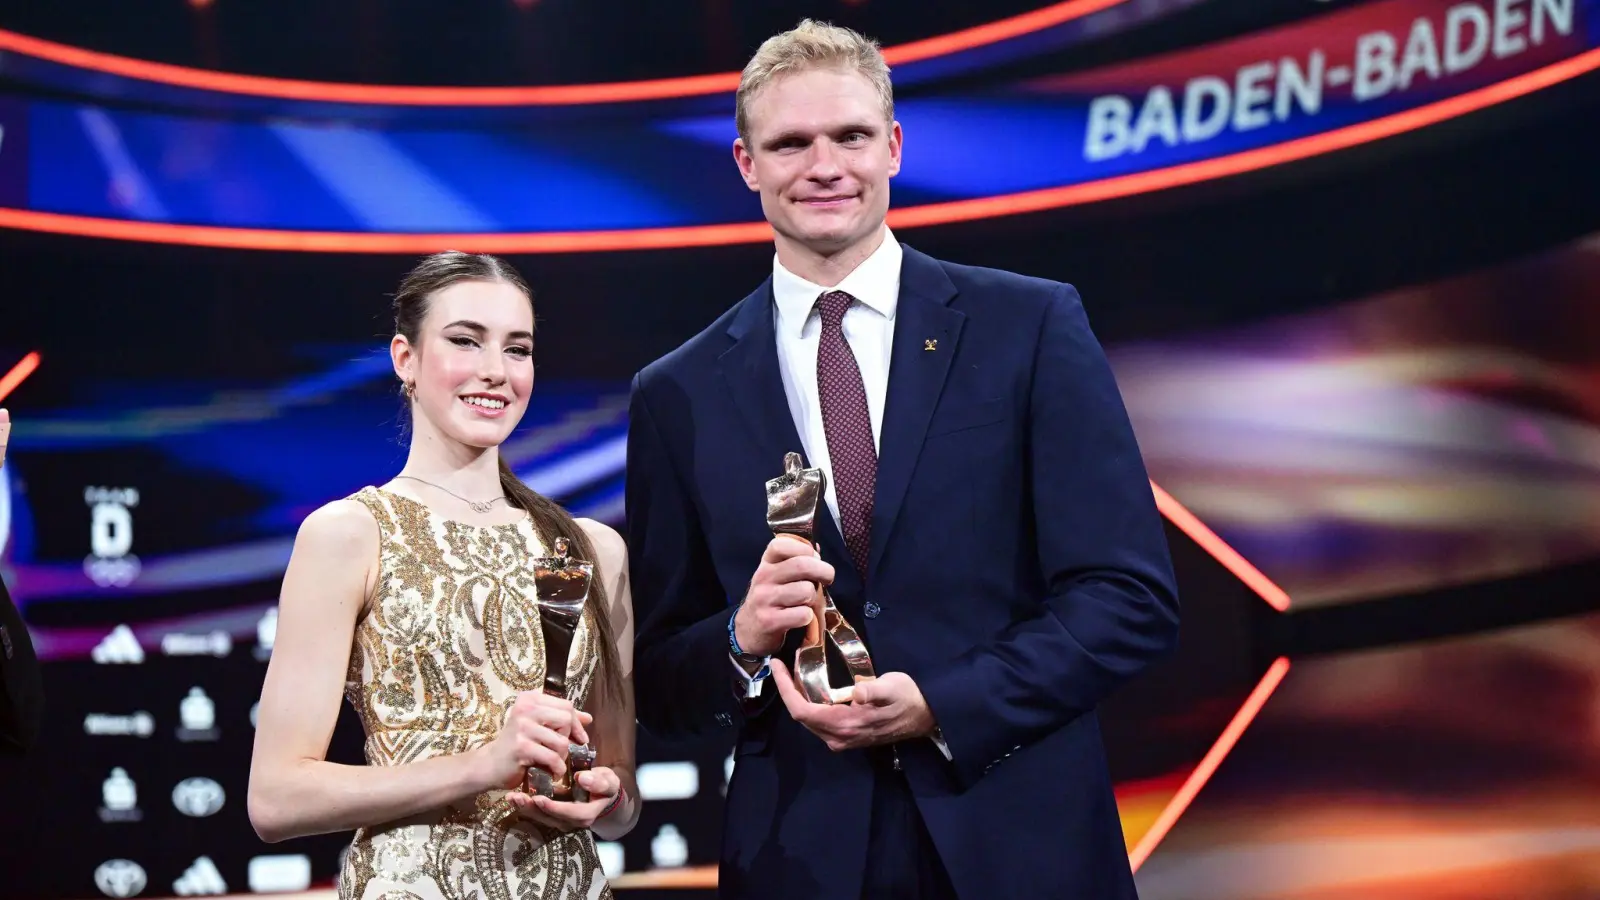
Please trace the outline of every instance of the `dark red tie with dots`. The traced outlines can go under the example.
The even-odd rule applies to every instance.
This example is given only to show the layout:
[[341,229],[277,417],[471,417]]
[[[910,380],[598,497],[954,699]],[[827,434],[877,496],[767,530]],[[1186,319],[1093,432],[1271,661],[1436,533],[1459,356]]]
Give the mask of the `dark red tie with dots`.
[[845,542],[859,573],[866,578],[875,490],[877,458],[865,389],[859,367],[842,331],[842,319],[855,298],[847,293],[833,290],[818,298],[822,324],[818,348],[817,374],[822,418]]

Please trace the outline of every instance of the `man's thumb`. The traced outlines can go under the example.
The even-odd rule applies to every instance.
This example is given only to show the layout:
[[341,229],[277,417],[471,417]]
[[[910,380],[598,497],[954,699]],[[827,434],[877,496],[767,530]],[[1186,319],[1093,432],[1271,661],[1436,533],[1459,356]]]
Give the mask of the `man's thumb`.
[[859,683],[853,685],[851,700],[852,704],[861,705],[879,705],[883,703],[886,697],[883,686],[876,679]]

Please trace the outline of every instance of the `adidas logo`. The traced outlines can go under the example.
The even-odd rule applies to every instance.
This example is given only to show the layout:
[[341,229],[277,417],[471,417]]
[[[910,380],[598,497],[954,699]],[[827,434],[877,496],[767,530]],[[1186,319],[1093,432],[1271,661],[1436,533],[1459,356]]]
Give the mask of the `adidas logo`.
[[173,883],[173,890],[177,896],[220,895],[227,893],[227,886],[213,862],[206,856],[201,856]]
[[124,624],[119,624],[91,650],[91,656],[94,662],[100,664],[138,664],[144,662],[145,656],[142,646],[129,627]]

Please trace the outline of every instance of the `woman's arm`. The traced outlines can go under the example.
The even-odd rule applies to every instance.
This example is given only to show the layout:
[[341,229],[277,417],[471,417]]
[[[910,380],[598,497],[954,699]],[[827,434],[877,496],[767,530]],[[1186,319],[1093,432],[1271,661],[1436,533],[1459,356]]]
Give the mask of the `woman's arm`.
[[[281,589],[277,634],[260,701],[247,800],[252,825],[265,842],[369,826],[427,811],[519,779],[526,764],[548,768],[563,765],[574,714],[542,702],[536,710],[520,705],[495,741],[468,752],[394,766],[343,765],[325,759],[341,701],[357,621],[377,582],[378,526],[365,506],[354,500],[340,500],[311,513],[300,528]],[[561,746],[559,758],[549,747]]]

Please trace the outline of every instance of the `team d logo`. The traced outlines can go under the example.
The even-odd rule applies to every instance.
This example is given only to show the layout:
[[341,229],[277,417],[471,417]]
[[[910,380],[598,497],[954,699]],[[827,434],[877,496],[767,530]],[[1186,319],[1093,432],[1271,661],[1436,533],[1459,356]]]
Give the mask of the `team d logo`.
[[90,487],[85,489],[85,501],[90,509],[90,554],[84,560],[84,573],[99,587],[125,587],[136,579],[140,570],[139,558],[132,553],[134,531],[132,510],[139,505],[139,492],[133,488]]

